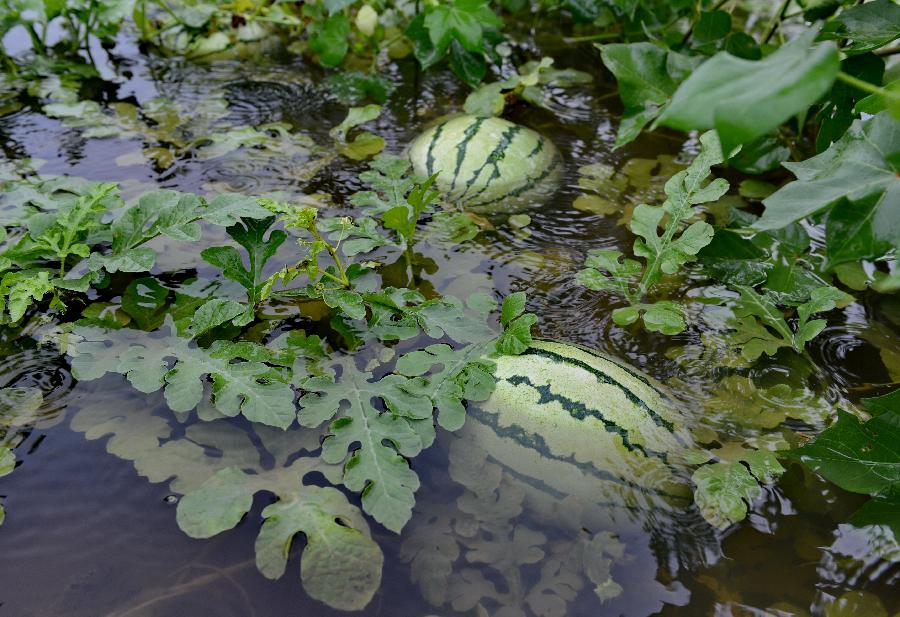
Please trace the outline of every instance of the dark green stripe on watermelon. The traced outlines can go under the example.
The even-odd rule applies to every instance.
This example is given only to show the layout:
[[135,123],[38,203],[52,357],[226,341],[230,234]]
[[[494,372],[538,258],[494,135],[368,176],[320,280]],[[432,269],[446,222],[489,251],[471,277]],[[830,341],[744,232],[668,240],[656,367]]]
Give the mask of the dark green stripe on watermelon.
[[465,158],[469,143],[478,132],[484,122],[484,118],[479,118],[465,129],[463,137],[459,144],[457,144],[457,152],[456,165],[454,170],[450,193],[452,194],[455,189],[458,176]]
[[436,128],[428,148],[426,161],[427,171],[427,175],[430,176],[434,173],[434,164],[435,160],[434,155],[434,149],[442,133],[445,126],[444,124],[440,124]]
[[[534,450],[540,454],[543,458],[572,465],[584,473],[623,487],[626,487],[646,495],[656,495],[672,499],[687,501],[683,495],[675,495],[662,490],[651,489],[625,479],[606,470],[600,469],[588,463],[579,462],[573,455],[561,456],[553,453],[540,435],[528,432],[518,426],[499,426],[497,414],[484,412],[473,405],[467,412],[469,416],[491,429],[498,437],[508,439],[525,448]],[[666,462],[668,469],[678,476],[678,471]],[[580,405],[569,400],[565,405]],[[663,458],[659,453],[651,453],[655,456]]]
[[[524,184],[510,191],[505,197],[508,198],[514,198],[519,196],[535,187],[555,172],[560,165],[562,161],[560,157],[555,157],[552,165],[546,169],[543,173],[536,177],[527,179]],[[495,202],[499,200],[489,200],[481,202],[469,202],[472,207],[481,207]],[[472,199],[478,196],[486,188],[473,195]]]
[[506,148],[509,147],[516,135],[521,132],[523,127],[519,125],[513,125],[501,135],[501,139],[492,151],[487,156],[484,163],[476,171],[468,181],[460,199],[464,198],[483,171],[489,165],[493,165],[494,168],[488,183],[500,177],[500,171],[498,162],[502,160]]
[[[673,423],[662,417],[629,389],[605,373],[582,361],[546,350],[530,348],[523,355],[534,355],[574,365],[593,374],[601,383],[612,385],[620,389],[629,401],[636,405],[646,412],[656,425],[661,427],[672,433],[681,446],[688,447],[676,432]],[[666,398],[663,393],[653,388],[661,397]],[[643,379],[644,383],[650,384]]]
[[588,407],[583,404],[551,391],[550,386],[546,384],[540,386],[536,385],[526,376],[514,376],[504,380],[514,386],[523,384],[535,389],[540,395],[539,406],[552,402],[557,402],[574,418],[581,421],[588,417],[592,417],[600,421],[607,432],[618,434],[622,440],[623,446],[630,452],[637,452],[645,456],[653,456],[666,461],[666,453],[648,450],[640,444],[632,443],[627,430],[605,417],[602,411]]
[[544,145],[544,139],[539,139],[533,150],[529,154],[526,158],[532,158],[538,154],[543,151]]

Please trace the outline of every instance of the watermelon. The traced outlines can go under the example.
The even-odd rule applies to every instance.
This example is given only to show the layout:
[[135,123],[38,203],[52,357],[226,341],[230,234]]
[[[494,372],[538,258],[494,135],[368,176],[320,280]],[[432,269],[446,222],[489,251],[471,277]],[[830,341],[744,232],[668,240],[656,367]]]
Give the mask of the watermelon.
[[481,212],[515,212],[542,201],[554,191],[561,175],[563,163],[559,152],[549,139],[528,128],[497,117],[484,118],[468,115],[455,117],[432,126],[411,143],[408,154],[417,175],[427,177],[439,171],[435,185],[447,201]]
[[524,354],[497,358],[497,386],[490,399],[470,409],[462,438],[477,444],[522,483],[531,497],[557,503],[568,497],[586,504],[596,504],[629,510],[683,510],[692,502],[688,454],[695,446],[686,419],[662,386],[625,364],[588,349],[557,342],[536,340]]

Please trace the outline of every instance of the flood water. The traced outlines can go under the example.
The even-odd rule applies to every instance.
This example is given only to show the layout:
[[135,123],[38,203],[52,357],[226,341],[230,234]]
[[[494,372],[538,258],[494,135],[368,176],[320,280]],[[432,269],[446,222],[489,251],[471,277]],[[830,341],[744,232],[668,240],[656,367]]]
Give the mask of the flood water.
[[[643,511],[640,523],[617,528],[608,549],[612,579],[623,589],[604,600],[575,556],[597,529],[585,527],[603,513],[542,510],[509,470],[501,470],[464,430],[458,436],[439,432],[436,444],[411,462],[422,481],[413,519],[399,536],[370,520],[370,528],[385,556],[381,588],[360,615],[418,617],[437,615],[580,617],[827,615],[889,616],[900,612],[900,546],[873,528],[857,529],[843,522],[864,501],[822,481],[795,464],[753,504],[748,519],[719,533],[691,510],[673,517]],[[141,394],[119,374],[77,383],[66,359],[45,337],[53,323],[0,331],[0,385],[37,387],[45,394],[39,417],[21,430],[16,472],[0,480],[0,494],[8,514],[0,530],[0,617],[283,617],[343,615],[306,595],[300,583],[301,538],[294,545],[285,576],[273,582],[254,567],[254,543],[269,494],[257,493],[252,510],[235,529],[204,540],[190,539],[176,525],[178,465],[270,467],[290,459],[311,436],[295,426],[286,436],[240,419],[207,421],[168,410],[161,392]],[[415,281],[402,264],[382,270],[386,283],[463,297],[475,292],[528,292],[528,309],[538,315],[537,335],[597,348],[668,384],[697,425],[715,429],[721,441],[769,438],[780,430],[736,428],[703,407],[728,372],[700,353],[703,321],[675,338],[616,327],[609,316],[616,300],[576,285],[574,278],[591,248],[629,250],[634,238],[619,219],[639,202],[659,203],[664,180],[697,152],[697,140],[670,132],[647,133],[623,149],[612,149],[620,108],[613,82],[599,73],[599,52],[588,45],[542,49],[562,66],[593,72],[595,83],[553,92],[558,114],[517,104],[506,117],[548,135],[564,155],[566,172],[560,189],[523,230],[496,216],[476,240],[459,245],[423,241]],[[348,106],[327,87],[324,71],[276,50],[252,61],[189,62],[138,49],[126,34],[108,58],[99,50],[104,78],[84,81],[80,96],[108,105],[119,102],[147,109],[159,96],[177,103],[178,125],[201,135],[278,122],[294,136],[277,153],[245,147],[218,158],[187,151],[159,166],[147,152],[171,139],[172,126],[98,139],[43,113],[36,98],[0,117],[0,138],[5,162],[30,158],[42,176],[66,175],[121,183],[126,197],[157,187],[207,194],[228,190],[252,195],[317,196],[331,214],[353,215],[346,197],[363,187],[357,177],[367,164],[329,155],[329,130],[344,118]],[[824,423],[835,408],[887,390],[900,379],[900,300],[871,292],[827,316],[829,325],[803,358],[786,352],[756,365],[757,378],[805,389]],[[397,86],[371,130],[387,140],[386,152],[397,153],[434,119],[459,110],[467,90],[447,72],[418,73],[413,62],[397,62],[386,74]],[[229,242],[222,228],[205,227],[202,244],[154,240],[159,256],[153,274],[174,289],[197,278],[215,279],[218,272],[199,258],[201,247]],[[288,319],[277,329],[322,328],[302,307],[286,302],[267,305],[262,312],[272,319]],[[621,180],[592,191],[579,168],[601,163]],[[176,465],[163,445],[199,444],[197,457]],[[692,298],[714,293],[700,276],[676,281]],[[437,545],[456,542],[459,552],[441,579]],[[91,296],[91,300],[118,304],[127,280]],[[297,248],[287,241],[270,268],[294,262]],[[479,482],[493,474],[499,479],[489,500],[479,489]],[[487,530],[475,540],[465,529],[473,524]]]

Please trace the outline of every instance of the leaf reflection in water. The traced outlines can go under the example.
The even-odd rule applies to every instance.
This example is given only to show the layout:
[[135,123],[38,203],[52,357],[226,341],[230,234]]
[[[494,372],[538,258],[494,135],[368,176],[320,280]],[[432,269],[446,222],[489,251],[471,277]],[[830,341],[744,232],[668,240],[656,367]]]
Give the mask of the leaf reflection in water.
[[[645,617],[661,610],[665,604],[685,605],[690,595],[677,581],[667,587],[656,579],[659,565],[650,548],[651,537],[626,517],[611,517],[607,505],[589,504],[574,496],[551,495],[545,488],[532,485],[513,469],[494,461],[463,427],[459,437],[449,437],[449,477],[464,488],[462,493],[450,503],[420,503],[402,542],[400,558],[411,565],[411,577],[431,605],[471,615],[498,617],[559,617],[597,609],[598,603],[612,614]],[[597,528],[600,520],[606,520],[606,528]]]

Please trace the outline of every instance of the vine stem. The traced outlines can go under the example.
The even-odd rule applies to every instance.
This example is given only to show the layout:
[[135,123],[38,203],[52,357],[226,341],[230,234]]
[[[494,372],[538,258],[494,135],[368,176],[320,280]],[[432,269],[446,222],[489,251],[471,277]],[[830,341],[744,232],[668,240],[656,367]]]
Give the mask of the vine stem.
[[900,99],[900,94],[895,93],[848,74],[841,71],[837,73],[837,79],[865,92],[879,95],[885,98],[894,99]]
[[621,33],[607,32],[605,33],[601,33],[590,35],[571,37],[563,37],[563,42],[567,44],[587,42],[598,40],[610,40],[620,38]]
[[769,42],[769,41],[778,29],[781,23],[784,19],[791,0],[783,0],[780,7],[773,17],[768,31],[763,41],[764,44]]
[[[331,256],[340,275],[340,280],[324,270],[320,270],[321,274],[325,275],[339,283],[345,288],[350,288],[350,283],[345,270],[338,254],[336,247],[329,242],[325,241],[319,233],[317,228],[314,225],[310,230],[315,239],[324,243],[326,249]],[[343,239],[343,234],[338,242],[339,244]]]
[[885,48],[879,49],[874,51],[873,54],[877,56],[885,57],[893,55],[900,53],[900,45],[892,48]]

